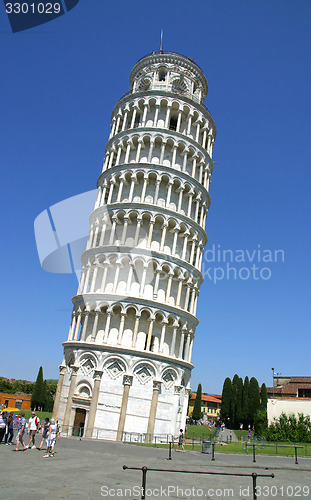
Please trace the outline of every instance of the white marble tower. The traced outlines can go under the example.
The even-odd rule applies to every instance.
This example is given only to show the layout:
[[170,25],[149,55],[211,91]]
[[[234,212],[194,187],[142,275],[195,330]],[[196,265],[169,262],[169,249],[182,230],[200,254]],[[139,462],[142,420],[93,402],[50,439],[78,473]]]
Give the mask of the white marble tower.
[[200,286],[203,280],[200,270],[206,241],[205,224],[210,201],[209,185],[213,167],[212,152],[216,131],[214,122],[204,103],[208,88],[203,72],[192,60],[179,54],[161,51],[144,57],[135,65],[130,75],[130,91],[120,99],[112,111],[111,128],[102,172],[97,181],[98,194],[94,210],[90,216],[90,232],[86,250],[82,255],[81,277],[77,294],[73,299],[73,314],[68,339],[64,344],[64,356],[55,400],[54,413],[59,419],[63,432],[76,432],[76,427],[83,425],[88,436],[112,439],[126,439],[127,433],[141,433],[140,439],[152,439],[152,435],[175,434],[185,423],[190,385],[192,347],[197,324],[196,311]]

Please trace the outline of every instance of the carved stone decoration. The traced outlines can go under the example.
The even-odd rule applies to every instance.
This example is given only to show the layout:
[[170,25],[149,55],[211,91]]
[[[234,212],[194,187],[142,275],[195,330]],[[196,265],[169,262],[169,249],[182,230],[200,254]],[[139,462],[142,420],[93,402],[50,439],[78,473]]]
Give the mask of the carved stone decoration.
[[134,371],[135,375],[139,380],[141,384],[145,384],[152,379],[153,375],[153,373],[148,365],[140,365],[137,370]]
[[105,370],[112,379],[115,379],[121,375],[125,370],[123,363],[116,359],[112,360],[110,360],[105,366]]
[[83,383],[79,385],[78,389],[77,393],[78,391],[79,396],[86,398],[90,398],[91,396],[91,390],[89,386],[84,383]]
[[175,375],[174,371],[169,369],[164,373],[162,378],[164,383],[165,388],[168,389],[173,385],[176,379],[176,375]]
[[181,392],[183,388],[182,386],[175,386],[174,389],[174,394],[179,395],[180,395]]
[[124,375],[123,378],[123,385],[132,385],[133,377],[134,376],[128,375]]
[[83,358],[80,364],[83,374],[87,376],[92,375],[92,374],[94,371],[96,366],[96,362],[95,361],[91,356],[86,356],[88,357]]
[[154,379],[153,384],[153,389],[159,391],[160,391],[161,387],[161,381],[155,381]]

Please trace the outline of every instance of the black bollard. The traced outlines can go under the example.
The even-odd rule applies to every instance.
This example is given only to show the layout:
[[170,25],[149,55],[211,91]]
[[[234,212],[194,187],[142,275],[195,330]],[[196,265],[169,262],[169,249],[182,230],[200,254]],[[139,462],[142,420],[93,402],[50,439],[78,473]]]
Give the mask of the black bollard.
[[253,445],[253,463],[257,462],[256,461],[255,450],[255,446],[257,445]]
[[211,461],[215,461],[215,443],[212,443],[212,456]]
[[146,487],[146,482],[147,468],[148,467],[144,466],[142,468],[142,491],[141,500],[143,500],[145,499]]
[[256,488],[256,484],[257,474],[256,473],[252,473],[253,487],[253,500],[256,500],[257,498]]
[[172,449],[172,443],[170,440],[169,445],[169,454],[167,460],[172,460],[171,447]]
[[298,464],[297,450],[297,446],[295,446],[295,464]]

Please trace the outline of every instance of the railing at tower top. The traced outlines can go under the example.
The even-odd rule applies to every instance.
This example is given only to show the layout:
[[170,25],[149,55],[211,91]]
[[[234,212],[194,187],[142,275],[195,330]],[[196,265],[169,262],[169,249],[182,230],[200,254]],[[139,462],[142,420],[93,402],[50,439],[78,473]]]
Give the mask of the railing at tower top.
[[180,53],[172,51],[157,51],[159,52],[152,51],[152,52],[145,55],[138,60],[136,64],[137,64],[142,60],[148,57],[155,55],[168,55],[177,56],[182,58],[190,62],[190,63],[195,64],[203,73],[203,71],[199,65],[192,59]]

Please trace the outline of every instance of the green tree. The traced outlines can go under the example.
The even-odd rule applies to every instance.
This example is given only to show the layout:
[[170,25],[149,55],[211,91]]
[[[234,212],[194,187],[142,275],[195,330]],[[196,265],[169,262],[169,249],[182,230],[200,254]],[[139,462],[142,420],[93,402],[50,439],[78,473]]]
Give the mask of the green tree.
[[247,428],[247,427],[249,423],[249,378],[246,376],[244,380],[243,390],[242,395],[242,413],[243,417],[242,418],[244,427]]
[[264,436],[266,433],[268,425],[267,414],[266,410],[262,409],[258,409],[254,417],[254,421],[255,433],[258,436]]
[[263,383],[261,387],[260,394],[260,405],[261,409],[267,411],[267,407],[268,397],[267,389],[265,383]]
[[239,376],[235,375],[232,382],[233,392],[233,401],[232,406],[233,404],[232,417],[232,428],[237,429],[239,428],[239,426],[243,419],[243,409],[242,405],[243,389],[243,381]]
[[202,388],[201,384],[198,384],[197,392],[193,410],[192,417],[195,420],[199,420],[201,417],[202,396]]
[[298,416],[293,414],[289,415],[282,413],[279,418],[274,420],[270,425],[266,431],[266,435],[268,440],[279,441],[305,442],[311,442],[311,435],[310,431],[311,427],[311,423],[310,416],[306,416],[302,414],[298,414]]
[[249,423],[254,426],[254,421],[256,413],[260,408],[260,393],[259,386],[258,382],[256,378],[252,377],[250,380],[249,387]]
[[223,386],[222,395],[222,399],[220,416],[221,420],[227,423],[228,419],[231,419],[232,415],[232,384],[231,380],[228,376],[224,382]]
[[46,386],[44,385],[43,378],[43,371],[42,366],[41,366],[38,373],[34,388],[31,399],[31,408],[34,410],[40,408],[44,408],[44,407],[46,400]]

